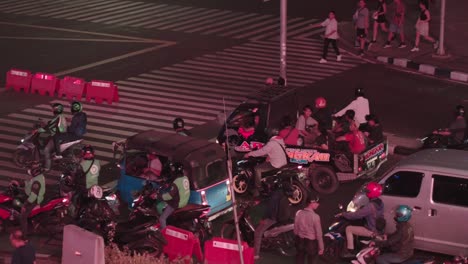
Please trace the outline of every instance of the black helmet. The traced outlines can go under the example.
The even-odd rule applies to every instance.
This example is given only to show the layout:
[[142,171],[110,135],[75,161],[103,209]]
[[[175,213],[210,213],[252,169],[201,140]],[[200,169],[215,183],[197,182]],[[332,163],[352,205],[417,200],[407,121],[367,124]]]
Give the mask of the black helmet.
[[55,104],[52,104],[53,113],[57,115],[57,114],[61,114],[63,113],[64,107],[62,104],[58,103],[53,103]]
[[72,101],[71,107],[71,111],[73,114],[79,112],[83,111],[82,110],[82,104],[80,102],[74,101],[73,103]]
[[175,130],[179,129],[184,128],[185,123],[183,119],[179,117],[173,120],[173,129]]
[[463,116],[465,115],[465,111],[464,106],[460,105],[457,105],[456,108],[455,114],[458,118],[458,116]]
[[85,145],[82,149],[81,154],[84,160],[90,160],[94,159],[94,150],[92,146],[88,144],[89,145]]
[[362,88],[356,88],[355,91],[355,95],[356,97],[363,96],[364,96],[364,89]]
[[43,171],[43,169],[41,163],[37,161],[33,161],[29,166],[27,172],[30,176],[34,177],[42,173]]
[[169,165],[170,171],[170,175],[174,178],[184,174],[184,167],[182,163],[180,162],[171,162]]

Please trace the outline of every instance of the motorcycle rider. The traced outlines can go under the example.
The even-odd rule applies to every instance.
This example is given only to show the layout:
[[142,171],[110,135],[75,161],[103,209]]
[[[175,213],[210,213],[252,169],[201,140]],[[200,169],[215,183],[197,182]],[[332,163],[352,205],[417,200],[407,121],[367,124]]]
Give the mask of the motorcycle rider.
[[307,197],[308,204],[305,209],[297,211],[295,218],[294,229],[296,249],[297,250],[296,261],[297,264],[304,264],[307,256],[308,263],[315,263],[315,258],[317,255],[322,255],[324,251],[324,245],[320,217],[315,211],[319,206],[319,198],[310,192]]
[[396,229],[394,233],[388,235],[386,240],[376,240],[372,242],[375,246],[380,247],[385,247],[390,249],[390,252],[384,253],[378,256],[376,260],[377,264],[381,264],[402,263],[412,257],[414,253],[414,232],[413,227],[409,221],[412,215],[412,210],[409,206],[405,205],[399,205],[395,211],[395,215],[394,219],[396,223]]
[[366,119],[367,123],[365,125],[361,126],[360,130],[364,133],[370,145],[374,144],[375,143],[383,141],[384,138],[382,126],[379,120],[376,115],[372,114],[368,114],[370,115],[366,115]]
[[82,161],[81,159],[80,166],[83,173],[83,180],[85,180],[85,184],[82,185],[87,187],[85,188],[88,190],[93,186],[98,184],[98,180],[101,167],[99,159],[95,159],[95,154],[94,150],[92,146],[88,144],[83,147],[81,153]]
[[382,193],[382,186],[375,182],[371,182],[366,185],[364,190],[370,202],[353,212],[345,212],[337,215],[345,218],[349,220],[366,219],[366,226],[346,226],[347,249],[342,256],[345,258],[351,258],[355,257],[354,246],[354,235],[366,237],[374,237],[382,232],[384,227],[382,226],[384,207],[383,201],[379,198]]
[[191,136],[191,134],[188,130],[184,128],[185,124],[184,120],[182,118],[178,117],[173,120],[173,128],[176,133],[183,136]]
[[83,109],[81,102],[73,101],[70,108],[73,116],[70,124],[67,129],[67,133],[61,133],[54,137],[54,141],[56,154],[55,158],[59,159],[62,158],[60,151],[60,144],[64,142],[69,142],[77,140],[82,139],[84,135],[88,131],[86,130],[87,122],[87,117],[86,113],[82,111]]
[[262,219],[257,227],[256,226],[254,237],[254,259],[259,259],[259,255],[261,247],[262,239],[264,232],[272,226],[277,223],[282,223],[287,222],[290,218],[290,204],[288,199],[288,195],[291,195],[294,190],[289,183],[284,183],[281,189],[273,191],[273,192],[267,201],[266,207],[264,211]]
[[44,149],[45,165],[45,171],[49,171],[51,168],[51,156],[53,151],[56,147],[54,143],[57,139],[61,133],[66,133],[67,123],[66,119],[63,114],[64,106],[59,103],[52,104],[52,108],[54,116],[44,127],[38,129],[37,132],[42,133],[49,132],[52,138],[48,140],[48,142]]
[[432,133],[444,136],[450,136],[453,141],[454,144],[458,144],[463,143],[466,137],[466,133],[467,125],[465,118],[465,111],[464,106],[460,105],[457,105],[455,111],[455,118],[450,124],[448,128],[438,131],[437,130]]
[[370,114],[369,100],[368,99],[364,97],[364,89],[362,88],[356,88],[355,91],[355,100],[351,101],[348,105],[335,114],[334,116],[341,116],[348,110],[354,110],[355,112],[355,119],[357,123],[358,127],[362,124],[366,123],[365,116],[369,114]]
[[162,207],[166,205],[164,209],[159,218],[161,229],[165,228],[167,224],[167,218],[177,209],[185,207],[187,205],[190,195],[190,185],[189,178],[184,175],[184,168],[182,163],[179,162],[169,163],[169,170],[170,168],[169,176],[173,179],[170,188],[168,192],[164,193],[156,192],[150,195],[152,199],[157,199],[162,202],[158,203],[158,207]]
[[44,199],[44,195],[46,190],[45,178],[43,173],[43,169],[40,163],[35,160],[29,167],[27,172],[32,178],[20,183],[15,180],[11,181],[10,185],[15,185],[20,187],[24,187],[24,191],[27,196],[27,199],[24,203],[21,209],[20,222],[22,232],[26,235],[28,234],[28,217],[31,212],[36,205],[40,205]]
[[266,145],[259,149],[245,154],[244,158],[252,157],[256,157],[267,156],[267,160],[264,162],[255,166],[254,170],[255,172],[255,182],[256,188],[254,191],[254,196],[257,197],[259,196],[259,191],[261,188],[261,179],[262,173],[281,168],[287,164],[287,158],[285,148],[285,144],[282,138],[278,136],[278,130],[274,129],[272,132],[272,136]]

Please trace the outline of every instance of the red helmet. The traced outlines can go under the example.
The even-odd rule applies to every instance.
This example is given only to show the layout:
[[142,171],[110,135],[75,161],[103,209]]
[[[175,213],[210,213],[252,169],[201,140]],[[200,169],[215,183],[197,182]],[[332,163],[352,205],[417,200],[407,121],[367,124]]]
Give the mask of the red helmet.
[[315,99],[315,104],[316,108],[322,108],[326,107],[326,103],[327,103],[325,98],[323,97],[319,97]]
[[94,150],[92,146],[90,145],[86,145],[82,148],[82,152],[81,152],[83,159],[87,160],[91,160],[94,159]]
[[375,182],[371,182],[366,185],[365,190],[367,197],[370,199],[378,198],[382,193],[382,189],[383,190],[381,185]]
[[273,85],[274,80],[272,80],[274,79],[270,77],[266,79],[265,84],[268,85]]

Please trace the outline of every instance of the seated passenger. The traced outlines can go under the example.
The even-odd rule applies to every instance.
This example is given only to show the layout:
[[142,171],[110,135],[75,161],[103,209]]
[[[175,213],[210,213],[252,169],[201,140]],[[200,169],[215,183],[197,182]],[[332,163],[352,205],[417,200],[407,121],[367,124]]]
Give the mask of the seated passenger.
[[332,130],[336,136],[339,136],[344,135],[350,132],[350,125],[355,122],[354,120],[355,114],[354,110],[347,110],[344,115],[337,118],[337,122],[336,126]]
[[328,131],[319,127],[318,131],[318,135],[315,141],[312,145],[313,148],[319,148],[317,149],[327,150],[329,149],[328,142]]
[[281,128],[279,132],[279,136],[283,139],[286,145],[293,145],[291,146],[298,145],[302,145],[302,140],[299,140],[299,131],[293,126],[292,125],[292,121],[290,117],[288,116],[284,116],[281,123]]
[[339,141],[344,141],[348,142],[349,149],[352,154],[358,154],[365,150],[366,148],[366,139],[364,134],[360,131],[358,129],[355,123],[354,122],[350,124],[350,132],[343,136],[338,137],[337,136],[336,141],[341,142]]
[[253,115],[247,115],[249,116],[245,116],[242,120],[239,129],[238,127],[238,132],[243,138],[243,140],[249,141],[251,137],[255,132],[255,124]]
[[142,177],[146,178],[148,180],[153,181],[157,181],[159,178],[161,174],[162,168],[162,164],[159,158],[156,153],[152,151],[147,154],[147,160],[148,158],[147,167],[143,169],[143,173]]
[[307,105],[303,107],[303,113],[298,119],[297,124],[296,122],[296,127],[299,131],[299,135],[303,138],[304,142],[304,144],[312,144],[317,136],[318,133],[317,128],[318,123],[316,120],[311,117],[312,114],[312,110],[311,106]]
[[369,145],[375,144],[375,143],[383,141],[384,137],[383,134],[383,130],[379,120],[378,120],[377,116],[373,114],[368,114],[370,115],[366,115],[366,117],[367,123],[359,128],[361,129],[359,130],[363,131],[368,140]]

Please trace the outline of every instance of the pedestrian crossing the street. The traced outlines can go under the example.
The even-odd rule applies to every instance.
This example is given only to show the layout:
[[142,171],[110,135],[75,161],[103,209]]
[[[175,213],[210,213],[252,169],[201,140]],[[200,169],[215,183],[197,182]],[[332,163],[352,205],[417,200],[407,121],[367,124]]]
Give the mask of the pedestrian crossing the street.
[[[189,129],[215,119],[223,109],[223,97],[228,111],[236,107],[250,93],[261,88],[265,79],[271,76],[277,76],[279,64],[279,43],[275,40],[260,40],[246,43],[203,55],[195,58],[140,74],[123,80],[116,81],[119,90],[120,102],[111,105],[83,102],[84,110],[88,115],[88,132],[85,137],[85,143],[94,145],[98,159],[108,162],[112,160],[112,142],[124,139],[138,132],[150,129],[161,131],[172,132],[172,120],[176,117],[183,117]],[[288,55],[287,68],[288,86],[293,87],[301,87],[353,68],[362,63],[358,58],[344,56],[340,63],[330,59],[327,64],[318,64],[321,55],[322,41],[312,39],[288,40]],[[38,119],[48,120],[52,115],[49,104],[41,104],[0,118],[0,186],[8,183],[7,179],[25,177],[25,171],[16,167],[11,161],[12,154],[20,140]],[[51,103],[59,102],[65,105],[68,113],[70,102],[60,99],[55,99]]]
[[[205,35],[213,35],[238,39],[258,40],[272,38],[278,36],[280,25],[279,17],[274,15],[205,8],[134,1],[110,0],[95,1],[91,0],[76,0],[72,1],[54,0],[2,0],[0,4],[0,12],[10,14],[70,20],[128,27],[171,31]],[[288,38],[292,38],[311,33],[310,24],[317,23],[317,19],[295,18],[288,18]]]

